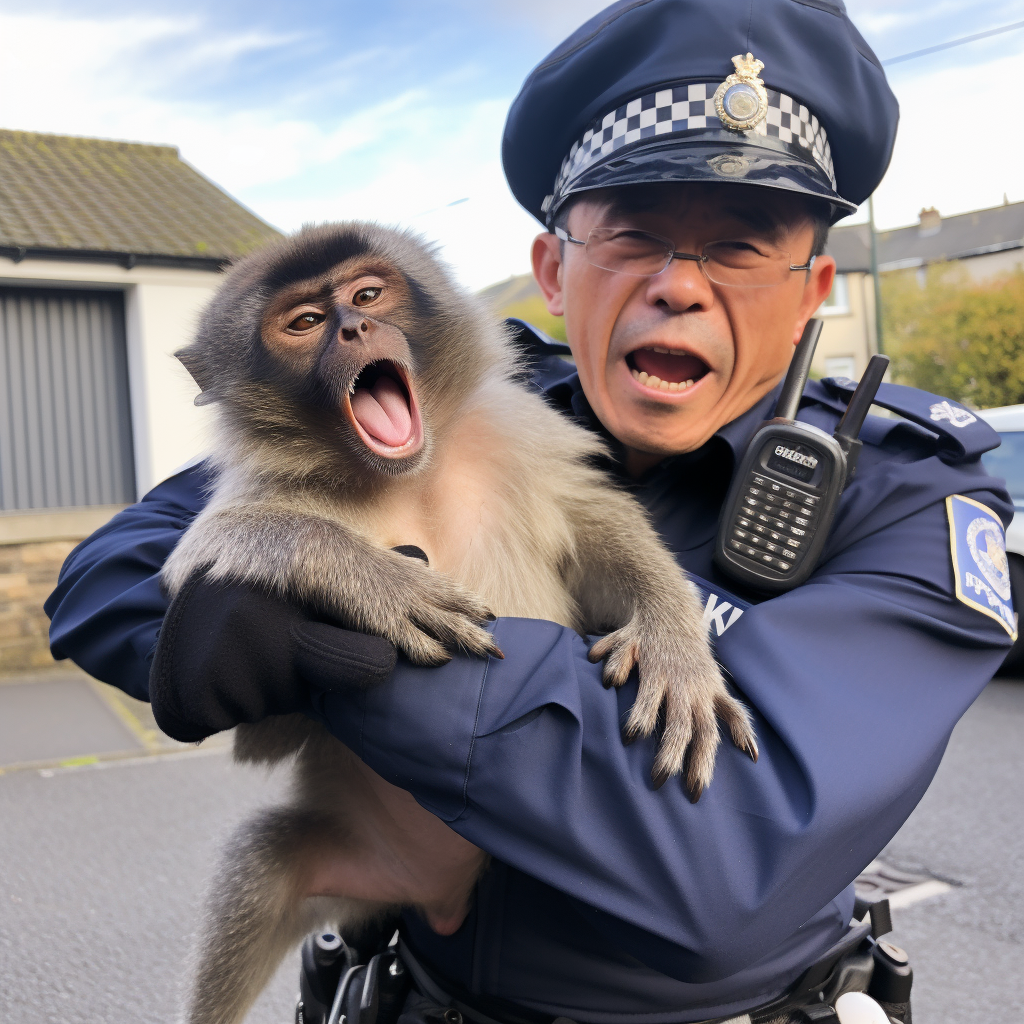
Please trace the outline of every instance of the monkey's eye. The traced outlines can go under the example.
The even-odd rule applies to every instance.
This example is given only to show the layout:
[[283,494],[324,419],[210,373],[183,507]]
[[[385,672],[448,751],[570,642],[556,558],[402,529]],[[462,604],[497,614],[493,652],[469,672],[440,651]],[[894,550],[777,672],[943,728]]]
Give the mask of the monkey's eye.
[[383,293],[383,287],[367,287],[359,290],[355,295],[352,302],[356,306],[365,306],[373,302]]
[[326,318],[325,314],[309,311],[302,314],[289,323],[287,329],[296,332],[306,332],[314,328],[324,322]]

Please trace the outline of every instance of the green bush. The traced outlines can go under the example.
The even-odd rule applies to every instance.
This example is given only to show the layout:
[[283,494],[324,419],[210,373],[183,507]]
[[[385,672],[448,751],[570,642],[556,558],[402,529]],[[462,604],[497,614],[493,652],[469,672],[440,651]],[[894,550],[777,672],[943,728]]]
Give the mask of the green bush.
[[922,286],[915,271],[887,273],[882,282],[884,336],[886,349],[892,358],[894,379],[981,409],[1024,402],[1024,271],[1020,270],[985,283],[972,282],[963,267],[930,266]]

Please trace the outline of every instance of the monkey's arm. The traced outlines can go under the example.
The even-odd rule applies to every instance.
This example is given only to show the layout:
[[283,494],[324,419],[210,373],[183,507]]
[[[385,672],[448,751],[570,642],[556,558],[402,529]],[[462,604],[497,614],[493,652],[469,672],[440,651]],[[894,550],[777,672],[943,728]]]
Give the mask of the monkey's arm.
[[314,513],[268,488],[266,498],[251,493],[223,496],[219,493],[195,520],[168,558],[161,577],[172,594],[177,594],[186,581],[201,572],[212,581],[229,581],[252,585],[279,598],[311,608],[353,630],[378,636],[391,642],[417,664],[438,665],[449,661],[451,650],[458,648],[478,656],[501,655],[492,638],[478,623],[493,618],[483,603],[455,580],[422,564],[419,560],[374,545],[343,521]]

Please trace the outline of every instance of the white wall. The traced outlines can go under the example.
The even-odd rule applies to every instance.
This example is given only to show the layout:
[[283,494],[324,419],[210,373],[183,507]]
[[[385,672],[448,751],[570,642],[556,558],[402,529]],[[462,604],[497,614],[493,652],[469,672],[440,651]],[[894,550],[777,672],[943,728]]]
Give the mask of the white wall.
[[211,418],[210,408],[196,408],[192,401],[199,390],[172,353],[191,339],[199,314],[223,279],[220,273],[144,266],[127,269],[111,264],[23,259],[19,264],[0,257],[0,284],[43,287],[85,287],[122,290],[125,294],[126,327],[137,491],[140,496],[204,449]]
[[829,376],[828,359],[852,358],[854,367],[853,378],[859,379],[876,347],[874,324],[874,301],[873,282],[869,274],[857,272],[843,275],[845,282],[845,304],[837,306],[822,305],[816,313],[823,321],[823,328],[812,365],[813,371],[820,376]]

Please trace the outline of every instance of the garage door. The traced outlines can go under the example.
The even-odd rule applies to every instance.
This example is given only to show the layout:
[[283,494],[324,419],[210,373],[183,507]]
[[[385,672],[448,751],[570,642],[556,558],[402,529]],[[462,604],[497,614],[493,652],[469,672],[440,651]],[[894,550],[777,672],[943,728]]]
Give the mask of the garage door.
[[0,287],[0,512],[127,503],[135,500],[123,299],[122,292],[68,291]]

